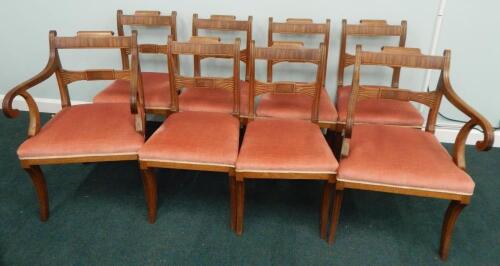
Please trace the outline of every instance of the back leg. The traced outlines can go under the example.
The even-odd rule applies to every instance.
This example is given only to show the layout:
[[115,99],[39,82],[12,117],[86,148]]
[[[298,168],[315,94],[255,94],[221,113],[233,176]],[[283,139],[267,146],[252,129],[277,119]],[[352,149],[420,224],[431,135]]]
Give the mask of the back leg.
[[39,165],[32,165],[25,168],[24,169],[30,176],[35,187],[36,192],[39,204],[39,212],[40,220],[44,222],[48,220],[49,215],[49,211],[48,194],[46,183],[41,169]]

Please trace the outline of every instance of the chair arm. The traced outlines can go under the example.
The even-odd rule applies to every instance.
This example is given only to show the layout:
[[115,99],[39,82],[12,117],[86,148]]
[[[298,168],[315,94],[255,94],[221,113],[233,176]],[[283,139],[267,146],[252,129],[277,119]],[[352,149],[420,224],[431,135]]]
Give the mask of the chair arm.
[[475,147],[480,151],[487,151],[493,146],[494,138],[494,130],[488,120],[476,111],[458,96],[452,87],[449,81],[446,79],[444,83],[445,87],[444,94],[450,103],[470,118],[470,119],[460,130],[456,138],[452,155],[454,160],[458,167],[465,170],[466,166],[465,159],[465,144],[469,134],[474,127],[478,126],[482,129],[483,135],[483,140],[476,142]]
[[5,116],[9,118],[16,118],[19,114],[19,110],[13,108],[12,104],[15,97],[19,96],[23,97],[27,104],[30,118],[29,123],[28,136],[31,137],[38,133],[41,124],[40,119],[39,111],[36,103],[31,95],[26,91],[31,88],[48,79],[54,72],[55,68],[53,63],[49,62],[45,68],[38,74],[32,78],[18,85],[9,91],[5,96],[2,103],[2,110]]

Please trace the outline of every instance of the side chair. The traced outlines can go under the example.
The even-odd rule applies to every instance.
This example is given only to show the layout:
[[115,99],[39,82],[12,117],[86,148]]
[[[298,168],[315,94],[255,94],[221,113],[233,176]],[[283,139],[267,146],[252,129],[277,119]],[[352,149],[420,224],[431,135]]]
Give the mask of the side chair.
[[[236,189],[236,234],[241,235],[243,231],[244,203],[245,192],[244,183],[246,179],[289,179],[320,180],[325,182],[320,215],[320,236],[326,240],[326,233],[331,185],[334,183],[338,164],[318,124],[318,117],[320,96],[326,64],[326,48],[323,43],[317,49],[286,46],[260,48],[255,46],[252,41],[250,48],[250,69],[249,120],[244,138],[236,164],[236,174],[234,182]],[[259,117],[254,110],[256,96],[266,93],[299,94],[309,98],[310,113],[310,120]],[[308,63],[313,62],[319,65],[314,82],[264,82],[256,80],[255,73],[255,60],[288,61],[299,63]]]
[[[344,77],[345,69],[354,64],[354,55],[347,52],[347,38],[352,37],[379,38],[385,37],[388,39],[393,38],[398,38],[398,47],[405,47],[407,32],[407,22],[402,20],[400,25],[390,25],[384,20],[361,20],[359,24],[348,24],[344,18],[342,22],[339,63],[338,65],[337,80],[336,106],[339,114],[339,118],[337,131],[341,131],[345,126],[350,95],[353,87],[349,85],[344,85]],[[418,127],[422,127],[424,120],[418,109],[413,106],[409,101],[398,101],[390,99],[370,99],[361,102],[356,106],[355,119],[356,123],[364,123],[387,124],[402,126]],[[395,65],[392,72],[392,80],[389,88],[398,88],[399,84],[401,68]]]
[[[131,36],[123,36],[113,37],[113,32],[100,32],[96,31],[80,32],[74,37],[58,37],[55,31],[50,31],[49,36],[50,55],[47,65],[39,74],[17,86],[8,92],[3,101],[3,111],[6,116],[12,118],[18,115],[19,111],[12,107],[13,99],[17,96],[23,97],[29,106],[29,119],[28,137],[19,147],[17,151],[22,167],[30,176],[35,187],[39,203],[40,219],[45,222],[49,216],[49,208],[47,187],[40,165],[117,161],[135,161],[138,157],[137,152],[144,142],[144,117],[143,96],[137,42],[137,34],[134,30]],[[92,69],[80,71],[66,70],[60,63],[59,51],[63,49],[129,49],[131,56],[131,63],[130,68],[123,70],[98,70]],[[127,80],[129,99],[129,103],[101,103],[85,104],[72,106],[68,90],[68,85],[74,82],[84,80],[116,80]],[[56,113],[45,125],[41,125],[40,116],[36,102],[28,92],[31,88],[53,76],[56,76],[60,94],[62,110]]]
[[[117,10],[117,22],[118,36],[125,36],[124,26],[136,27],[159,28],[169,28],[168,33],[164,37],[164,44],[146,44],[148,43],[139,44],[139,52],[146,54],[155,54],[163,56],[167,64],[167,46],[168,36],[171,35],[174,41],[177,37],[176,18],[177,13],[174,11],[169,15],[161,15],[160,11],[137,11],[133,14],[123,14],[123,10]],[[166,69],[164,72],[142,72],[145,102],[145,109],[147,113],[164,115],[168,115],[170,112],[169,108],[171,103],[169,75]],[[94,102],[99,103],[115,102],[126,103],[130,102],[128,81],[124,80],[116,80],[95,96]],[[120,50],[123,70],[129,69],[130,65],[129,60],[130,50],[124,48]]]
[[[157,214],[157,184],[153,169],[158,168],[180,169],[219,172],[223,172],[233,175],[239,146],[240,122],[239,124],[240,95],[239,86],[240,82],[239,71],[240,57],[240,40],[236,39],[235,43],[220,43],[212,38],[196,38],[189,42],[179,42],[171,40],[168,45],[169,67],[171,71],[170,82],[172,91],[184,88],[194,88],[205,90],[209,93],[217,89],[225,90],[233,96],[232,109],[225,112],[179,111],[179,101],[176,93],[172,93],[172,109],[174,113],[169,116],[160,127],[146,142],[139,152],[139,160],[143,178],[148,210],[148,219],[150,223],[155,223]],[[233,72],[231,77],[204,77],[198,76],[190,77],[182,75],[175,65],[175,57],[180,55],[199,56],[213,56],[229,58],[233,59]],[[231,228],[235,224],[231,217]],[[234,198],[232,190],[230,190],[231,195],[230,199]],[[235,204],[231,204],[232,211]],[[234,187],[230,183],[230,188]]]
[[[397,194],[450,200],[449,206],[444,216],[439,253],[442,260],[446,260],[448,256],[452,232],[457,219],[463,208],[468,205],[474,192],[475,183],[466,171],[465,158],[465,142],[470,131],[478,125],[483,131],[484,139],[476,143],[477,150],[485,151],[491,149],[494,139],[493,131],[489,122],[467,104],[456,94],[451,85],[449,72],[451,52],[445,49],[443,56],[422,55],[418,48],[384,47],[381,52],[372,52],[364,51],[358,45],[353,63],[354,69],[352,93],[350,98],[340,163],[337,179],[330,230],[329,242],[333,243],[339,219],[344,190],[351,189],[374,191]],[[354,119],[358,104],[373,99],[386,99],[394,101],[417,102],[428,107],[428,115],[425,129],[377,124],[356,124]],[[369,65],[389,67],[423,69],[431,69],[440,71],[440,77],[435,89],[425,92],[383,87],[366,87],[360,84],[360,65]],[[434,135],[438,111],[443,96],[470,119],[458,133],[451,156]]]
[[[212,15],[208,18],[199,18],[197,14],[193,14],[192,29],[192,34],[193,38],[204,36],[221,37],[223,33],[245,33],[246,39],[245,46],[240,52],[240,60],[247,65],[248,59],[248,50],[249,44],[252,39],[252,16],[249,16],[247,20],[237,20],[235,16],[227,15]],[[199,111],[222,112],[226,113],[231,112],[233,105],[233,96],[231,92],[223,89],[216,89],[208,91],[203,89],[185,87],[182,91],[179,97],[179,105],[180,111]],[[245,79],[240,81],[240,106],[241,104],[240,114],[242,121],[246,120],[248,105],[249,69],[245,66]],[[203,59],[221,57],[213,55],[204,55],[202,56],[194,55],[194,76],[202,76],[201,62]],[[200,31],[204,32],[200,36]]]
[[[328,54],[330,39],[330,20],[328,19],[323,23],[314,23],[312,19],[307,19],[289,18],[284,22],[274,22],[272,17],[270,17],[268,27],[268,47],[281,47],[283,46],[304,47],[304,43],[300,41],[291,41],[275,40],[274,35],[293,35],[294,37],[301,36],[305,37],[314,35],[323,37],[322,42],[325,46],[326,59]],[[310,98],[301,94],[266,93],[262,95],[260,102],[256,110],[257,115],[263,117],[270,117],[310,120]],[[322,88],[320,96],[318,124],[324,128],[334,128],[338,117],[337,111],[325,87],[327,68],[325,64],[322,74]],[[272,82],[273,78],[273,66],[284,61],[282,60],[271,60],[267,62],[267,82]]]

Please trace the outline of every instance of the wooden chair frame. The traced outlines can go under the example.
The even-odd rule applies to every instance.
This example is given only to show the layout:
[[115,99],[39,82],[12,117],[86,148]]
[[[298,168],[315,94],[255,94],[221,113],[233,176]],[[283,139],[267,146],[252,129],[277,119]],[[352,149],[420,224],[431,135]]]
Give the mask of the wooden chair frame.
[[[250,121],[255,118],[254,102],[256,96],[269,92],[292,93],[298,93],[310,96],[313,100],[311,116],[311,122],[318,122],[319,102],[320,92],[322,88],[324,68],[326,67],[326,48],[324,44],[321,44],[319,49],[314,49],[290,46],[283,46],[262,48],[256,47],[253,40],[250,46],[250,80],[249,109]],[[243,229],[244,199],[244,179],[294,179],[317,180],[323,180],[327,182],[324,187],[321,209],[320,228],[320,234],[323,239],[326,239],[326,234],[328,215],[328,208],[331,188],[331,184],[335,183],[336,174],[318,173],[276,172],[261,172],[237,171],[233,183],[236,197],[231,201],[236,203],[236,217],[231,218],[236,221],[235,230],[238,235],[242,235]],[[255,79],[255,63],[256,59],[265,60],[285,61],[309,63],[313,62],[318,65],[316,81],[312,83],[288,82],[262,82]]]
[[[55,74],[60,92],[61,104],[63,109],[71,107],[71,103],[67,84],[82,80],[112,80],[119,79],[130,80],[131,87],[130,102],[131,111],[135,116],[135,128],[137,132],[144,134],[145,117],[143,103],[143,94],[137,43],[137,32],[133,31],[131,36],[124,36],[114,37],[112,31],[80,31],[75,37],[58,37],[56,31],[50,31],[49,36],[50,55],[47,65],[40,73],[10,90],[4,98],[2,108],[5,115],[10,118],[18,117],[19,111],[11,106],[16,95],[24,98],[28,106],[29,117],[28,138],[36,136],[41,128],[40,114],[36,103],[28,90],[46,80]],[[62,67],[59,55],[59,49],[129,49],[131,54],[131,68],[123,70],[115,70],[111,69],[103,70],[92,69],[81,71],[75,71],[67,70]],[[40,219],[45,222],[49,216],[48,194],[45,180],[40,165],[113,161],[137,160],[137,153],[128,155],[87,155],[57,158],[52,157],[20,160],[22,168],[28,172],[35,186],[40,207]]]
[[[137,11],[132,15],[125,15],[122,10],[117,10],[117,30],[118,36],[124,36],[124,26],[136,26],[161,28],[170,28],[170,32],[165,37],[165,44],[138,44],[139,53],[150,54],[161,54],[167,57],[167,42],[170,35],[175,42],[177,39],[177,26],[176,22],[177,12],[172,10],[171,15],[161,15],[161,11]],[[121,48],[120,50],[121,54],[122,66],[124,70],[129,69],[129,61],[130,49]],[[147,113],[167,115],[171,112],[167,107],[163,108],[147,108],[145,109]],[[176,57],[176,66],[179,67],[179,63]]]
[[[476,148],[481,151],[489,150],[493,146],[494,136],[492,128],[488,121],[460,98],[452,88],[449,75],[451,51],[445,50],[443,56],[432,56],[420,54],[420,49],[395,47],[384,47],[381,52],[372,52],[362,51],[358,44],[354,61],[353,90],[349,103],[348,114],[345,131],[345,136],[342,147],[341,158],[349,157],[349,145],[354,123],[353,118],[356,103],[363,100],[372,98],[419,102],[429,107],[429,111],[425,128],[426,132],[434,133],[439,107],[443,96],[451,103],[471,119],[464,125],[457,136],[452,154],[453,160],[457,167],[465,171],[465,142],[471,130],[476,126],[482,127],[484,139],[476,143]],[[443,192],[425,191],[408,188],[395,188],[381,185],[367,184],[361,184],[352,182],[337,180],[336,187],[336,192],[332,214],[332,220],[330,231],[329,242],[333,243],[340,212],[344,189],[357,189],[407,195],[451,200],[444,219],[441,240],[440,255],[441,259],[446,260],[450,244],[452,231],[457,218],[461,211],[470,201],[471,196]],[[398,89],[383,87],[375,90],[364,88],[360,83],[360,65],[368,65],[415,68],[440,70],[441,74],[435,91],[417,92],[404,89]]]
[[[326,61],[327,63],[330,39],[330,30],[331,24],[330,19],[326,19],[325,23],[314,23],[312,19],[296,18],[290,18],[286,19],[286,22],[273,22],[273,17],[270,16],[268,26],[268,48],[276,45],[283,46],[290,46],[303,47],[305,43],[298,41],[278,41],[274,40],[274,34],[312,35],[323,35],[323,44],[325,45],[326,53]],[[267,66],[267,81],[272,83],[273,75],[273,66],[282,61],[268,61]],[[323,72],[323,82],[322,86],[324,87],[326,80],[327,65],[325,65]]]
[[[246,32],[246,47],[240,51],[240,60],[246,65],[245,72],[245,80],[249,80],[249,68],[248,66],[249,50],[250,43],[252,39],[252,27],[253,17],[249,15],[247,20],[236,20],[236,17],[231,15],[211,15],[210,18],[204,19],[198,17],[198,14],[193,14],[192,29],[192,36],[196,37],[199,36],[199,30],[209,30],[231,32]],[[201,76],[201,60],[207,58],[213,58],[214,56],[210,55],[202,56],[194,55],[194,70],[195,76]]]
[[[215,87],[233,91],[234,102],[232,114],[239,119],[240,97],[239,83],[240,79],[240,38],[236,39],[234,44],[226,44],[220,43],[212,38],[198,37],[187,43],[176,42],[171,39],[169,40],[168,49],[169,67],[171,70],[170,78],[172,102],[171,110],[177,113],[179,109],[178,100],[178,95],[174,92],[183,87],[193,87],[210,89]],[[224,166],[208,164],[169,162],[154,160],[146,160],[140,159],[139,161],[145,188],[148,211],[148,219],[150,223],[155,223],[157,214],[157,187],[156,178],[151,168],[162,168],[192,170],[219,172],[225,172],[230,175],[234,175],[234,166]],[[210,56],[220,58],[233,58],[233,78],[205,77],[197,76],[191,77],[187,77],[180,74],[179,69],[175,64],[176,60],[174,58],[179,55]],[[233,187],[230,183],[230,189],[231,199],[235,198],[234,197]],[[231,204],[231,211],[233,211],[234,204]],[[234,222],[231,220],[231,228]],[[235,216],[231,213],[231,217]]]

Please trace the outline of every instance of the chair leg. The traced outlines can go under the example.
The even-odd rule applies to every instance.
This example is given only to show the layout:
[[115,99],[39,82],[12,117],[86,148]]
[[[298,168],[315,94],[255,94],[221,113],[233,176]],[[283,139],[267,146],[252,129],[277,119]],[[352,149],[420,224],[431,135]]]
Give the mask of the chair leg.
[[230,174],[229,179],[229,184],[230,204],[230,228],[234,231],[236,231],[236,217],[237,213],[236,202],[236,191],[235,193],[236,186],[236,182],[234,174]]
[[35,187],[36,192],[39,204],[39,214],[40,220],[44,222],[48,220],[49,215],[49,211],[48,194],[46,183],[42,172],[40,166],[36,165],[32,165],[25,168],[24,169],[30,176]]
[[237,235],[241,235],[243,231],[243,227],[244,207],[244,199],[245,195],[244,181],[240,181],[236,180],[236,214],[237,212],[236,219],[236,233]]
[[321,207],[320,222],[320,238],[326,240],[327,236],[327,228],[329,211],[330,203],[330,196],[333,185],[327,181],[326,181],[324,185],[323,192]]
[[451,241],[451,238],[454,226],[459,215],[463,209],[467,205],[457,201],[451,201],[446,211],[442,227],[440,247],[440,256],[443,261],[447,260],[448,256],[449,249]]
[[331,220],[329,236],[328,242],[329,244],[333,244],[335,240],[335,235],[339,220],[340,213],[343,197],[343,190],[336,189],[335,194],[332,212],[331,216]]
[[155,223],[157,214],[157,183],[156,178],[152,170],[150,169],[141,169],[142,177],[144,185],[144,188],[147,205],[148,211],[148,220],[151,224]]

